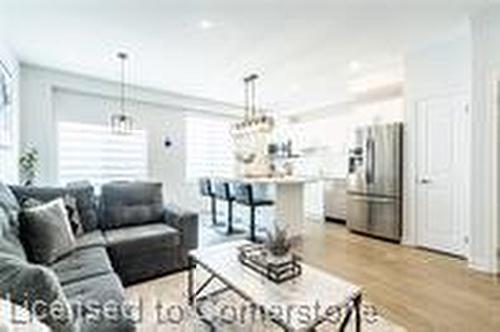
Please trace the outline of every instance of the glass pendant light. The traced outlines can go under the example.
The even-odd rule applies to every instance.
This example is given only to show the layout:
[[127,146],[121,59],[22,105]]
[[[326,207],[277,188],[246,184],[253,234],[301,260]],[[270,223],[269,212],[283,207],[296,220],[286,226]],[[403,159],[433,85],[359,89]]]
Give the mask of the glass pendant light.
[[131,134],[133,130],[134,121],[132,117],[125,112],[125,63],[128,58],[127,54],[123,52],[118,52],[117,56],[121,63],[121,71],[120,94],[120,112],[111,115],[111,129],[112,133],[116,134],[123,135]]

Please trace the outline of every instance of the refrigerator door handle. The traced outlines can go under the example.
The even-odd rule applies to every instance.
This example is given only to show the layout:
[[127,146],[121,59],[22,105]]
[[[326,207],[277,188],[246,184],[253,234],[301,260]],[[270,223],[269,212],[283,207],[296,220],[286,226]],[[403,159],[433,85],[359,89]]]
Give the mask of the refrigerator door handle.
[[375,142],[373,139],[370,139],[370,146],[371,144],[370,151],[371,155],[370,160],[371,160],[370,165],[370,175],[371,181],[373,184],[375,177],[375,164],[376,159]]
[[366,142],[366,155],[367,159],[366,164],[366,182],[369,183],[373,183],[374,179],[375,167],[375,143],[373,139],[369,138],[368,138]]
[[366,150],[365,155],[366,153],[366,158],[365,173],[366,183],[371,183],[371,173],[370,175],[371,169],[371,164],[372,162],[371,157],[370,144],[370,140],[369,137],[366,141]]
[[351,196],[348,198],[354,201],[359,201],[375,203],[382,204],[389,204],[394,203],[396,199],[394,198],[377,197],[371,196],[360,197],[358,196]]

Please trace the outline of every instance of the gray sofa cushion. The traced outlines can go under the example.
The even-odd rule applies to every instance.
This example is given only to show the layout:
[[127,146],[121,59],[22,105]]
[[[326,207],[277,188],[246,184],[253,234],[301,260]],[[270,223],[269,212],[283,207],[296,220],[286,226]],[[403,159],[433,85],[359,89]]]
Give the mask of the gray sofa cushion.
[[106,251],[104,247],[89,247],[74,252],[51,265],[50,267],[57,275],[61,284],[63,285],[104,274],[113,273],[113,270]]
[[180,233],[176,230],[163,223],[135,226],[106,231],[104,232],[107,244],[108,251],[113,267],[120,277],[123,283],[127,285],[146,279],[159,276],[179,269],[179,256],[182,252],[180,248],[181,239]]
[[[124,290],[118,277],[114,273],[110,273],[78,281],[63,286],[64,292],[73,308],[73,312],[77,320],[81,332],[127,332],[135,331],[135,327],[133,322],[126,317],[133,317],[128,314],[127,306],[125,305]],[[119,309],[117,317],[108,317],[112,319],[106,319],[103,314],[103,307],[111,306]],[[126,314],[124,316],[120,311],[122,308]]]
[[25,251],[19,238],[19,224],[18,215],[20,208],[15,197],[8,187],[0,182],[0,253],[5,253],[13,255],[25,261],[26,257]]
[[[59,332],[74,331],[74,324],[72,324],[72,311],[55,273],[48,268],[38,265],[34,265],[10,255],[0,254],[0,292],[2,297],[8,299],[14,303],[25,306],[27,305],[31,312],[36,313],[38,318],[47,325],[55,332]],[[60,309],[60,316],[58,317],[48,314],[48,306],[52,307],[57,305]],[[38,301],[35,307],[35,301]]]
[[69,195],[76,198],[79,217],[84,231],[87,232],[95,230],[98,228],[98,222],[96,204],[96,198],[94,194],[94,190],[92,186],[86,186],[66,188],[62,187],[33,187],[11,186],[11,188],[18,201],[22,201],[28,198],[33,198],[45,202]]
[[16,197],[9,187],[4,184],[4,183],[0,182],[0,204],[1,204],[7,209],[11,211],[18,211],[20,210],[20,206]]
[[19,258],[19,259],[26,260],[26,254],[21,242],[19,238],[19,232],[18,228],[12,225],[11,220],[12,216],[0,205],[0,253],[8,254],[13,255]]
[[57,199],[42,205],[27,209],[22,211],[21,235],[30,259],[33,262],[44,264],[51,263],[72,251],[75,246],[75,240],[65,206],[62,198]]
[[127,251],[129,255],[139,251],[162,247],[164,248],[180,246],[180,233],[175,229],[163,223],[157,223],[147,225],[123,227],[123,228],[104,231],[106,241],[108,248],[117,248],[119,247]]
[[[83,233],[83,228],[80,219],[77,206],[77,201],[75,197],[66,194],[63,198],[69,221],[70,221],[71,228],[75,236],[81,236]],[[38,200],[33,198],[29,198],[20,202],[21,208],[22,210],[36,207],[44,204],[44,202]]]
[[76,238],[76,242],[75,249],[77,250],[90,247],[103,247],[106,245],[105,240],[103,233],[99,230],[96,230],[91,232],[85,233],[81,236]]
[[114,182],[103,186],[100,199],[100,218],[101,224],[104,229],[111,229],[126,226],[137,225],[160,221],[163,217],[164,210],[163,206],[162,187],[161,183],[141,182]]
[[182,209],[175,205],[171,204],[166,206],[164,214],[164,221],[170,226],[174,228],[179,231],[182,235],[182,246],[184,250],[194,249],[198,247],[198,238],[199,234],[198,221],[198,214],[187,211]]

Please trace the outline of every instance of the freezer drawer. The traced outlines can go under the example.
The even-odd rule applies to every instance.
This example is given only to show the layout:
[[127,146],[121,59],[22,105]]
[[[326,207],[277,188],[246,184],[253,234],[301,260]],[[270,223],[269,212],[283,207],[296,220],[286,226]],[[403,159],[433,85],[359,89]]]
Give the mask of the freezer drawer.
[[347,227],[352,230],[369,234],[388,239],[400,241],[401,235],[401,201],[396,198],[379,197],[355,195],[348,195],[347,223]]
[[346,224],[349,229],[361,232],[368,232],[368,225],[370,216],[369,209],[369,205],[367,200],[360,196],[348,195],[347,200],[347,217]]

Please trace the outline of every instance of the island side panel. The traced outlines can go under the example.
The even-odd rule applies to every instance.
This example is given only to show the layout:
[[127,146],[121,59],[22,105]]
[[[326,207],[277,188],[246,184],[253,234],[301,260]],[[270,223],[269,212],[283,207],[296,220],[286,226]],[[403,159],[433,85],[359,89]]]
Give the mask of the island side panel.
[[300,235],[302,232],[305,217],[304,206],[304,183],[276,183],[276,200],[275,204],[276,214],[276,220],[281,224],[286,224],[290,234],[296,235]]

